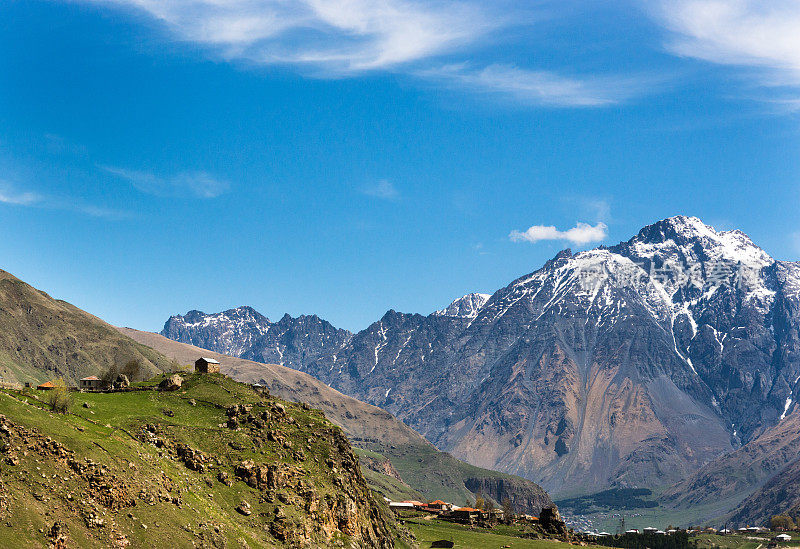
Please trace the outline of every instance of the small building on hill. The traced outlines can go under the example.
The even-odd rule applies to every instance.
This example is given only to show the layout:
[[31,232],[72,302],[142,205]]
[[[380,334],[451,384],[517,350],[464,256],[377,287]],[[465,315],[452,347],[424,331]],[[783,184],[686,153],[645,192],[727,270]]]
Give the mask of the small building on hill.
[[103,386],[103,381],[99,377],[95,376],[89,376],[79,380],[79,389],[82,391],[94,391],[101,390]]
[[212,358],[200,357],[195,363],[195,373],[220,373],[220,363]]
[[37,386],[38,391],[39,390],[53,390],[55,387],[53,382],[52,381],[48,381],[46,382],[41,384]]

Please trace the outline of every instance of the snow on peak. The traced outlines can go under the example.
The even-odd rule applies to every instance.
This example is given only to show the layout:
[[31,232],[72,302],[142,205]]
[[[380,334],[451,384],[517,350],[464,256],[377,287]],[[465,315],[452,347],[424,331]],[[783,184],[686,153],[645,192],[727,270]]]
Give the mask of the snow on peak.
[[614,248],[627,248],[633,255],[646,258],[658,257],[663,260],[672,259],[679,259],[691,261],[724,261],[759,269],[772,264],[774,260],[744,233],[738,230],[718,231],[702,222],[699,218],[687,216],[674,216],[645,227],[631,240]]
[[481,293],[470,293],[454,301],[446,308],[433,313],[434,316],[443,316],[467,318],[475,318],[478,314],[479,310],[484,306],[492,295]]

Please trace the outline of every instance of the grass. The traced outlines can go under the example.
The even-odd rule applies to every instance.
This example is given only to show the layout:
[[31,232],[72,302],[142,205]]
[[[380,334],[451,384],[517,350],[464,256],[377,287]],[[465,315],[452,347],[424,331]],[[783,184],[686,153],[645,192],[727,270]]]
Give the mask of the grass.
[[[355,493],[342,463],[337,474],[325,463],[328,458],[343,460],[337,430],[319,411],[285,402],[286,418],[269,420],[267,428],[278,432],[292,447],[258,440],[259,432],[244,428],[238,431],[219,426],[227,421],[225,408],[232,404],[252,403],[255,411],[268,410],[277,399],[264,398],[246,386],[219,375],[203,376],[187,375],[180,392],[133,391],[122,393],[75,393],[68,414],[54,414],[43,407],[44,391],[0,391],[0,413],[17,425],[40,432],[74,451],[78,462],[90,459],[108,468],[108,474],[102,482],[123,486],[137,503],[118,512],[84,501],[88,487],[65,463],[33,451],[18,453],[21,461],[17,466],[0,465],[0,497],[6,493],[10,499],[6,510],[0,504],[0,547],[46,547],[44,533],[57,519],[67,523],[72,548],[108,546],[112,533],[126,536],[132,547],[188,547],[215,539],[229,547],[282,547],[264,531],[280,505],[291,522],[302,523],[307,513],[299,502],[284,505],[239,481],[230,486],[216,480],[217,472],[224,471],[233,477],[234,465],[250,458],[257,463],[283,464],[298,470],[303,483],[318,492],[320,499],[341,497],[342,486]],[[140,440],[144,425],[157,424],[159,436],[173,443],[182,442],[212,458],[205,474],[190,470],[168,451]],[[81,514],[86,507],[94,507],[106,522],[102,529],[87,528]],[[252,505],[252,516],[244,517],[234,510],[243,499]],[[180,505],[157,498],[167,492],[181,497]],[[280,490],[293,499],[299,497],[287,486]],[[298,462],[298,449],[308,456]],[[368,490],[360,488],[368,499]]]
[[496,549],[508,546],[515,549],[552,549],[565,547],[564,543],[548,540],[525,539],[512,535],[505,535],[482,529],[471,529],[466,526],[437,520],[411,519],[405,521],[405,525],[416,537],[421,548],[430,547],[431,542],[439,540],[447,540],[455,542],[455,548],[472,549]]
[[726,536],[710,534],[701,534],[692,538],[697,542],[698,548],[703,549],[719,548],[724,549],[755,549],[762,543],[748,539],[744,536],[736,535],[726,535]]
[[475,495],[465,485],[465,481],[470,478],[514,478],[518,482],[527,482],[517,477],[471,465],[456,459],[448,453],[442,452],[431,446],[412,445],[388,446],[372,445],[367,447],[373,454],[387,457],[404,481],[428,500],[439,499],[463,505],[467,500],[474,501]]

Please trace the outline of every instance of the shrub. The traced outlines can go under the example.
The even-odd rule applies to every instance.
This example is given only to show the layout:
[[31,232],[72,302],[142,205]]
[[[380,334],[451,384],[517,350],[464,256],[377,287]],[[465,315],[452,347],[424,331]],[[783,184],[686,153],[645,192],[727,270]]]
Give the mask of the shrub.
[[66,413],[68,410],[72,400],[72,396],[69,391],[62,377],[54,382],[54,388],[48,394],[47,401],[53,411],[57,413]]
[[791,530],[795,528],[795,524],[793,520],[790,516],[786,515],[776,515],[771,518],[770,523],[772,530]]

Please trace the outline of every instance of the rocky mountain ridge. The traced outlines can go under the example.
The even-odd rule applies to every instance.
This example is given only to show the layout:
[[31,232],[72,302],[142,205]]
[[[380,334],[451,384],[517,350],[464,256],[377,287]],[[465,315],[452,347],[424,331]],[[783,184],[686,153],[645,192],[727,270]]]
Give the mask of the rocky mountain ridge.
[[341,348],[353,335],[346,330],[338,329],[315,315],[301,315],[295,319],[286,313],[278,322],[273,322],[250,307],[243,306],[214,314],[207,314],[196,310],[190,311],[185,315],[175,315],[167,321],[161,333],[170,339],[214,350],[220,353],[256,361],[284,365],[304,372],[308,364],[321,355]]

